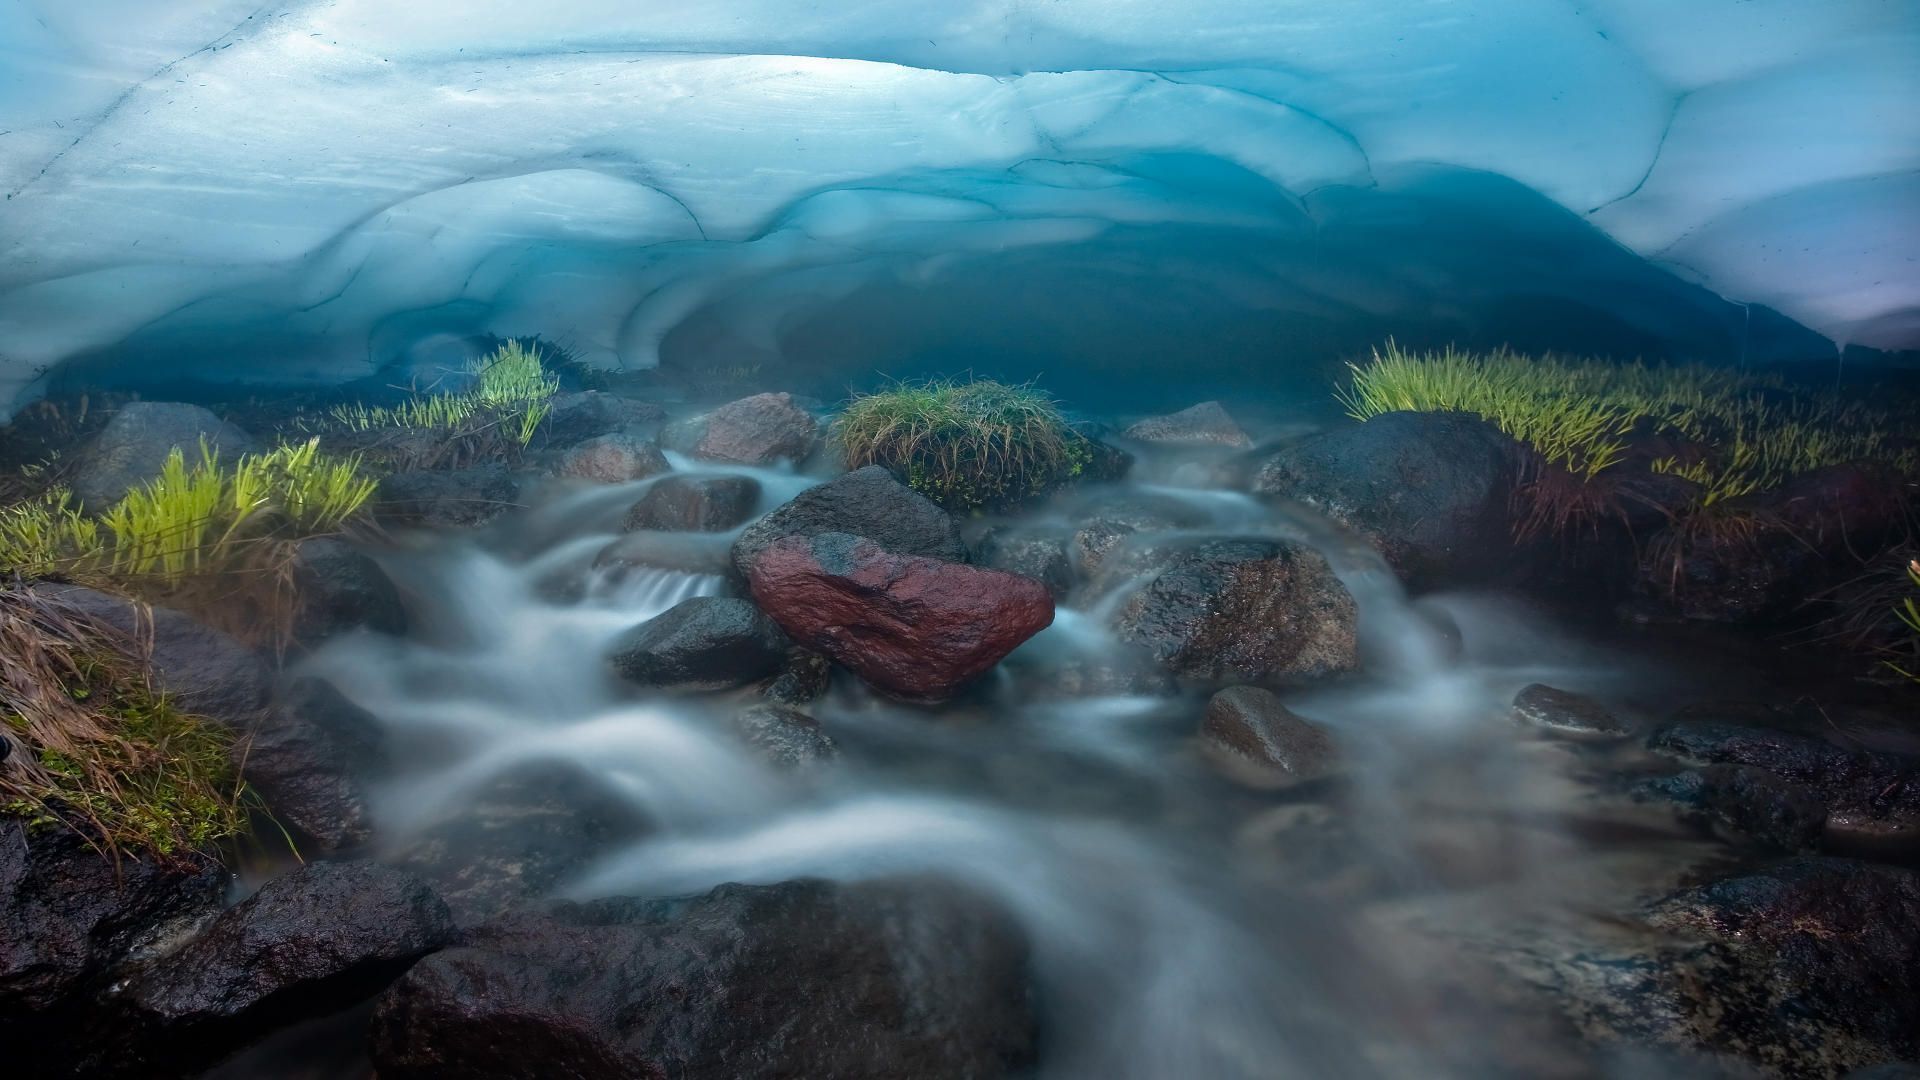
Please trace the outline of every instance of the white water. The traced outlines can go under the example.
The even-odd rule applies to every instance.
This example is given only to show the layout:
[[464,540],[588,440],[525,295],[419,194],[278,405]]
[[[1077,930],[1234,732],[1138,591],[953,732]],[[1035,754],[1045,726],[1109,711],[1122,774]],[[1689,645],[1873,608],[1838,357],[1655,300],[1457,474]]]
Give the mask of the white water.
[[[405,640],[361,637],[330,645],[311,665],[387,724],[407,766],[377,801],[386,845],[460,813],[478,786],[530,760],[570,761],[612,784],[658,827],[640,842],[599,852],[562,891],[572,896],[689,894],[726,882],[936,872],[990,891],[1018,915],[1034,944],[1047,1039],[1046,1077],[1473,1076],[1491,1032],[1431,1017],[1448,985],[1399,930],[1441,879],[1463,876],[1508,903],[1555,904],[1591,883],[1567,862],[1586,853],[1551,820],[1578,798],[1562,759],[1516,736],[1504,705],[1528,681],[1599,690],[1628,675],[1600,651],[1556,637],[1527,612],[1486,597],[1456,596],[1410,605],[1377,559],[1332,536],[1325,525],[1226,493],[1153,488],[1191,501],[1222,531],[1317,538],[1358,600],[1369,668],[1363,677],[1287,698],[1290,706],[1335,730],[1351,763],[1349,783],[1318,798],[1260,804],[1209,772],[1191,746],[1203,697],[1058,699],[1032,692],[1052,666],[1113,649],[1097,612],[1070,607],[994,675],[985,693],[938,713],[881,702],[844,675],[811,711],[846,752],[832,768],[801,778],[779,774],[730,740],[709,702],[634,696],[608,676],[601,658],[611,637],[690,596],[721,592],[724,580],[663,570],[596,578],[590,564],[644,484],[558,495],[517,521],[390,556],[390,570],[405,589],[415,628]],[[1348,831],[1334,834],[1344,869],[1372,883],[1360,902],[1286,857],[1285,815],[1332,798]],[[787,499],[807,478],[757,471],[771,502]],[[554,600],[544,584],[571,573],[593,581],[580,599]],[[1435,617],[1458,624],[1462,652],[1451,655]]]

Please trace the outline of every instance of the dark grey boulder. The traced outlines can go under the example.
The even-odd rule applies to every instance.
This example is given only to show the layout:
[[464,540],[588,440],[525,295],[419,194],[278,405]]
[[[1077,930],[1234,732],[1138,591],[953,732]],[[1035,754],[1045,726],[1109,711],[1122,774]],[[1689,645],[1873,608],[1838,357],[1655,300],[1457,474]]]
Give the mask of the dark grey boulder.
[[302,850],[321,855],[358,847],[370,840],[372,826],[366,790],[367,780],[382,773],[387,765],[383,735],[377,720],[322,680],[304,678],[292,681],[248,738],[235,746],[238,772],[260,796],[277,822],[300,837]]
[[628,531],[645,530],[720,532],[734,528],[750,518],[761,494],[761,485],[750,476],[668,476],[654,483],[630,509],[623,527]]
[[1035,1062],[1036,1032],[1025,939],[1006,914],[968,890],[944,882],[885,880],[852,884],[800,881],[768,886],[727,885],[685,902],[604,901],[555,907],[495,924],[418,964],[380,999],[372,1027],[373,1062],[383,1080],[439,1080],[563,1076],[581,1079],[670,1076],[684,1080],[748,1080],[778,1077],[992,1077],[1019,1074]]
[[790,643],[777,625],[749,600],[727,597],[695,597],[634,628],[617,642],[610,656],[614,671],[632,683],[652,688],[679,690],[719,690],[743,686],[778,674],[786,659]]
[[1793,853],[1818,847],[1823,836],[1827,814],[1826,804],[1816,791],[1757,768],[1732,765],[1714,765],[1648,781],[1635,788],[1636,796],[1670,802],[1682,818],[1706,827],[1737,844]]
[[1351,670],[1357,665],[1356,610],[1353,599],[1318,552],[1288,541],[1257,539],[1201,540],[1162,554],[1145,582],[1115,609],[1110,624],[1121,641],[1141,646],[1174,676],[1202,683],[1288,684],[1310,681]]
[[1632,734],[1632,728],[1592,697],[1536,683],[1519,690],[1512,703],[1512,715],[1516,722],[1539,729],[1573,737],[1603,738],[1622,737]]
[[105,625],[148,659],[154,686],[182,711],[202,715],[238,730],[251,729],[270,697],[273,671],[258,653],[225,634],[204,625],[178,610],[141,604],[124,598],[75,585],[41,583],[31,586],[36,593],[57,598],[62,604]]
[[174,447],[182,450],[189,464],[198,460],[202,440],[226,462],[256,447],[253,438],[201,406],[169,402],[132,402],[123,406],[79,453],[69,484],[77,503],[90,512],[103,512],[132,490],[157,476]]
[[1370,540],[1402,577],[1419,586],[1511,576],[1515,564],[1512,502],[1521,450],[1518,444],[1485,420],[1463,413],[1394,412],[1308,437],[1269,454],[1258,466],[1252,483],[1255,493],[1290,498],[1314,508]]
[[1736,765],[1756,768],[1809,789],[1826,804],[1828,834],[1910,843],[1920,838],[1920,757],[1841,744],[1821,735],[1750,722],[1772,715],[1735,704],[1694,706],[1647,737],[1652,750],[1698,765]]
[[482,525],[519,506],[520,482],[502,465],[485,465],[453,470],[417,470],[395,473],[383,479],[375,496],[374,514],[388,524],[436,528],[461,528]]
[[350,543],[331,537],[314,537],[298,543],[292,570],[298,604],[293,630],[294,640],[310,648],[344,632],[362,628],[385,634],[402,634],[407,627],[406,612],[397,588],[375,560]]
[[129,852],[117,860],[89,846],[77,833],[61,828],[31,829],[19,818],[0,816],[0,1028],[11,1056],[16,1048],[33,1049],[41,1040],[26,1037],[35,1015],[57,1008],[117,964],[216,914],[230,876],[212,860],[193,856],[163,861]]
[[1322,727],[1293,713],[1271,692],[1258,687],[1240,686],[1218,691],[1208,702],[1200,730],[1202,742],[1233,778],[1260,787],[1280,787],[1317,779],[1333,773],[1338,765],[1338,747]]
[[548,414],[543,422],[541,435],[547,445],[555,447],[569,447],[593,438],[614,433],[642,431],[658,425],[666,415],[658,405],[600,391],[579,391],[555,395],[551,400]]
[[732,562],[742,575],[749,574],[753,560],[763,549],[786,536],[814,536],[831,531],[862,537],[895,554],[922,556],[962,563],[969,557],[957,523],[946,511],[899,482],[884,467],[867,466],[810,489],[747,527],[732,546]]
[[133,1029],[144,1052],[180,1066],[192,1062],[209,1063],[280,1024],[337,1011],[383,988],[420,957],[453,941],[454,923],[446,905],[418,877],[372,862],[313,862],[264,884],[257,893],[220,915],[206,930],[176,951],[144,965],[108,995],[107,1005]]

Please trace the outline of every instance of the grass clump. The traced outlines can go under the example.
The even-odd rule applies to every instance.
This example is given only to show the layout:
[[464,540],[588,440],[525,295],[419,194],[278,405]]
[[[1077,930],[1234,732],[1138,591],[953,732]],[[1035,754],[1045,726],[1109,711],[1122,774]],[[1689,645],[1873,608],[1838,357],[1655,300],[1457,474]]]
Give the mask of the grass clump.
[[251,802],[232,765],[233,737],[217,724],[180,712],[149,688],[132,642],[49,597],[18,587],[0,590],[0,695],[0,810],[37,824],[71,826],[102,849],[181,858],[243,832]]
[[464,373],[468,386],[463,390],[413,397],[395,407],[374,407],[355,402],[336,406],[327,413],[331,424],[346,430],[364,432],[395,428],[441,432],[460,438],[478,439],[491,434],[502,435],[520,449],[529,445],[551,409],[551,400],[559,386],[559,376],[549,371],[538,347],[510,339],[489,355],[469,361]]
[[1705,507],[1778,486],[1793,475],[1821,467],[1871,459],[1886,460],[1905,473],[1920,471],[1920,458],[1912,448],[1899,448],[1888,415],[1831,396],[1794,391],[1779,377],[1749,375],[1701,365],[1653,366],[1547,356],[1527,357],[1504,350],[1481,354],[1456,351],[1422,354],[1405,352],[1391,342],[1366,365],[1351,365],[1352,384],[1335,394],[1353,417],[1362,420],[1390,411],[1460,411],[1479,415],[1534,450],[1545,462],[1590,482],[1624,461],[1638,435],[1657,435],[1688,443],[1691,451],[1649,461],[1652,471],[1680,476],[1700,486],[1697,505]]
[[1010,508],[1053,490],[1079,477],[1093,458],[1089,441],[1072,429],[1049,396],[1030,385],[1011,386],[988,380],[966,382],[937,381],[900,385],[886,391],[854,397],[832,426],[832,438],[843,450],[850,469],[879,464],[902,478],[910,487],[951,511]]
[[0,567],[29,576],[62,575],[78,579],[153,580],[172,587],[192,577],[231,570],[243,564],[251,550],[266,542],[292,540],[334,531],[358,513],[378,483],[362,472],[357,458],[333,458],[320,454],[317,438],[261,454],[241,455],[231,467],[223,467],[216,452],[203,443],[191,465],[182,449],[174,448],[156,479],[131,492],[96,520],[76,510],[67,491],[59,488],[0,511]]
[[[1907,582],[1911,591],[1893,607],[1894,616],[1907,632],[1906,651],[1909,655],[1920,654],[1920,558],[1909,559],[1906,565]],[[1910,661],[1904,666],[1899,662],[1888,661],[1888,667],[1910,680],[1920,684],[1920,664],[1915,664]]]

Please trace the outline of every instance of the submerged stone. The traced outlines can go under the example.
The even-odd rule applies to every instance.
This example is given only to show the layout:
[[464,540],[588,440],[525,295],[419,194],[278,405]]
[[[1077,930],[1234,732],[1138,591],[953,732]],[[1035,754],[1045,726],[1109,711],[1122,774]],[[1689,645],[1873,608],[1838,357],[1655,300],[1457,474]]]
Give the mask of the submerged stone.
[[1151,417],[1138,421],[1126,429],[1125,436],[1139,441],[1180,445],[1217,445],[1242,449],[1252,446],[1252,441],[1219,401],[1206,401],[1168,415]]
[[1514,698],[1511,713],[1516,722],[1537,728],[1579,737],[1601,738],[1622,737],[1631,734],[1632,728],[1592,697],[1536,683],[1523,688]]
[[1209,699],[1200,730],[1202,741],[1234,778],[1260,787],[1278,787],[1320,778],[1334,771],[1338,763],[1338,746],[1322,727],[1292,712],[1271,692],[1258,687],[1242,686],[1221,690]]

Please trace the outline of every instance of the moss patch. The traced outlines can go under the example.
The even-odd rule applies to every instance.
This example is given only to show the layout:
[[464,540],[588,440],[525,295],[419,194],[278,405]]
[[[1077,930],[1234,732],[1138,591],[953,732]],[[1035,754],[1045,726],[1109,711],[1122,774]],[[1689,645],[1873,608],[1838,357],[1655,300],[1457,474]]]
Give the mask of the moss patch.
[[903,385],[887,391],[855,397],[832,425],[832,438],[843,449],[849,469],[881,464],[917,491],[950,510],[1010,509],[1056,489],[1080,477],[1093,457],[1090,443],[1070,427],[1050,397],[1030,385],[1012,386],[985,380],[964,383],[942,382]]

